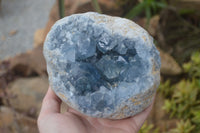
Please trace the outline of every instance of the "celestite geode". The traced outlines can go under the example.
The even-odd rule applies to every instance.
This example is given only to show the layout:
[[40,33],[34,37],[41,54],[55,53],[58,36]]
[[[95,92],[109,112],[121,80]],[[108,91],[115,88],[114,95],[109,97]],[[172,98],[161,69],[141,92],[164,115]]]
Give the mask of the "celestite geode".
[[44,46],[44,55],[47,63],[47,67],[49,76],[50,86],[59,97],[70,106],[83,114],[96,117],[115,119],[120,119],[132,116],[142,111],[150,105],[160,81],[160,60],[159,53],[153,43],[152,37],[142,28],[133,22],[129,20],[117,17],[113,17],[92,12],[87,12],[89,13],[77,14],[66,17],[56,22],[56,23],[48,34]]

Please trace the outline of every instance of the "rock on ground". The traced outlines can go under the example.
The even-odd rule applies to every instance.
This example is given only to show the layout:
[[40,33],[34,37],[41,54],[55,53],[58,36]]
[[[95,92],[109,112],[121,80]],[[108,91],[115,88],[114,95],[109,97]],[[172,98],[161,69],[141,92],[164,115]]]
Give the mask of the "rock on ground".
[[36,120],[32,118],[26,116],[22,114],[18,113],[11,108],[4,106],[0,106],[0,132],[3,133],[38,133],[38,130]]
[[[47,77],[34,77],[32,78],[20,78],[9,84],[7,92],[10,97],[9,100],[11,106],[18,111],[24,113],[33,117],[37,117],[39,113],[42,101],[45,94],[48,88],[48,81]],[[7,104],[6,100],[4,100],[4,104],[6,105]]]

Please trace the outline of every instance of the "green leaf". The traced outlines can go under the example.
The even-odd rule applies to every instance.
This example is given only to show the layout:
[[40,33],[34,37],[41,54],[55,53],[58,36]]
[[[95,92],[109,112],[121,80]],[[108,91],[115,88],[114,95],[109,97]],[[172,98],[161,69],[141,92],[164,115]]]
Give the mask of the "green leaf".
[[173,129],[170,130],[169,133],[190,133],[194,130],[195,126],[191,124],[191,122],[189,120],[185,121],[181,120],[178,124],[177,122],[177,128]]
[[191,59],[194,63],[199,64],[200,62],[200,52],[196,52],[192,55]]
[[155,3],[157,7],[161,8],[165,8],[167,5],[165,3],[157,2]]
[[59,3],[59,14],[60,18],[63,18],[65,15],[65,9],[64,4],[64,0],[60,0],[58,1]]
[[143,2],[141,3],[140,3],[136,6],[131,9],[125,16],[126,18],[131,19],[132,19],[143,11],[144,7],[145,7],[145,3]]
[[199,124],[200,124],[200,111],[198,110],[199,111],[194,111],[193,113],[194,117],[192,119],[193,122]]
[[149,6],[147,6],[145,12],[147,21],[146,24],[146,28],[148,28],[151,17],[151,10]]
[[138,133],[151,133],[149,132],[154,133],[159,133],[159,129],[158,128],[154,129],[154,125],[153,124],[149,124],[146,122],[144,122],[143,126],[141,128]]
[[151,5],[152,8],[154,13],[155,14],[157,10],[156,2],[152,2]]
[[191,68],[191,63],[187,63],[183,64],[183,67],[186,72],[190,72],[189,71]]
[[95,9],[98,13],[102,13],[100,6],[97,0],[92,0],[92,4]]
[[180,9],[179,12],[180,15],[186,15],[195,13],[195,10],[193,9]]

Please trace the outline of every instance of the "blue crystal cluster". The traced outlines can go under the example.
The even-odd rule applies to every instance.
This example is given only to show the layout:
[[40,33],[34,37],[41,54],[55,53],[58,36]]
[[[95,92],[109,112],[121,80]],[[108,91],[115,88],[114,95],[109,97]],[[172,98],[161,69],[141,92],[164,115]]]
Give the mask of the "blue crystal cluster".
[[44,46],[44,55],[47,62],[47,66],[50,84],[52,88],[59,97],[70,106],[84,114],[95,117],[109,118],[114,119],[120,119],[134,115],[143,110],[151,103],[152,98],[159,83],[160,59],[159,54],[153,43],[152,39],[146,31],[133,22],[117,17],[113,17],[96,13],[90,12],[89,13],[79,14],[69,16],[58,21],[52,28],[48,34]]

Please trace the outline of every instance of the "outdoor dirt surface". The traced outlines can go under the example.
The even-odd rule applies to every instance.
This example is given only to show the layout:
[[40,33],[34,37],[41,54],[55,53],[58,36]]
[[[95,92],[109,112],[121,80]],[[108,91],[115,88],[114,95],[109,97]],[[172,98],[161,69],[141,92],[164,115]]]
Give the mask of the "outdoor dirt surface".
[[16,54],[24,52],[33,48],[33,41],[34,33],[37,29],[42,28],[44,27],[48,19],[49,13],[52,6],[55,2],[55,0],[2,0],[2,2],[0,10],[0,60],[2,60],[9,57],[15,56]]

